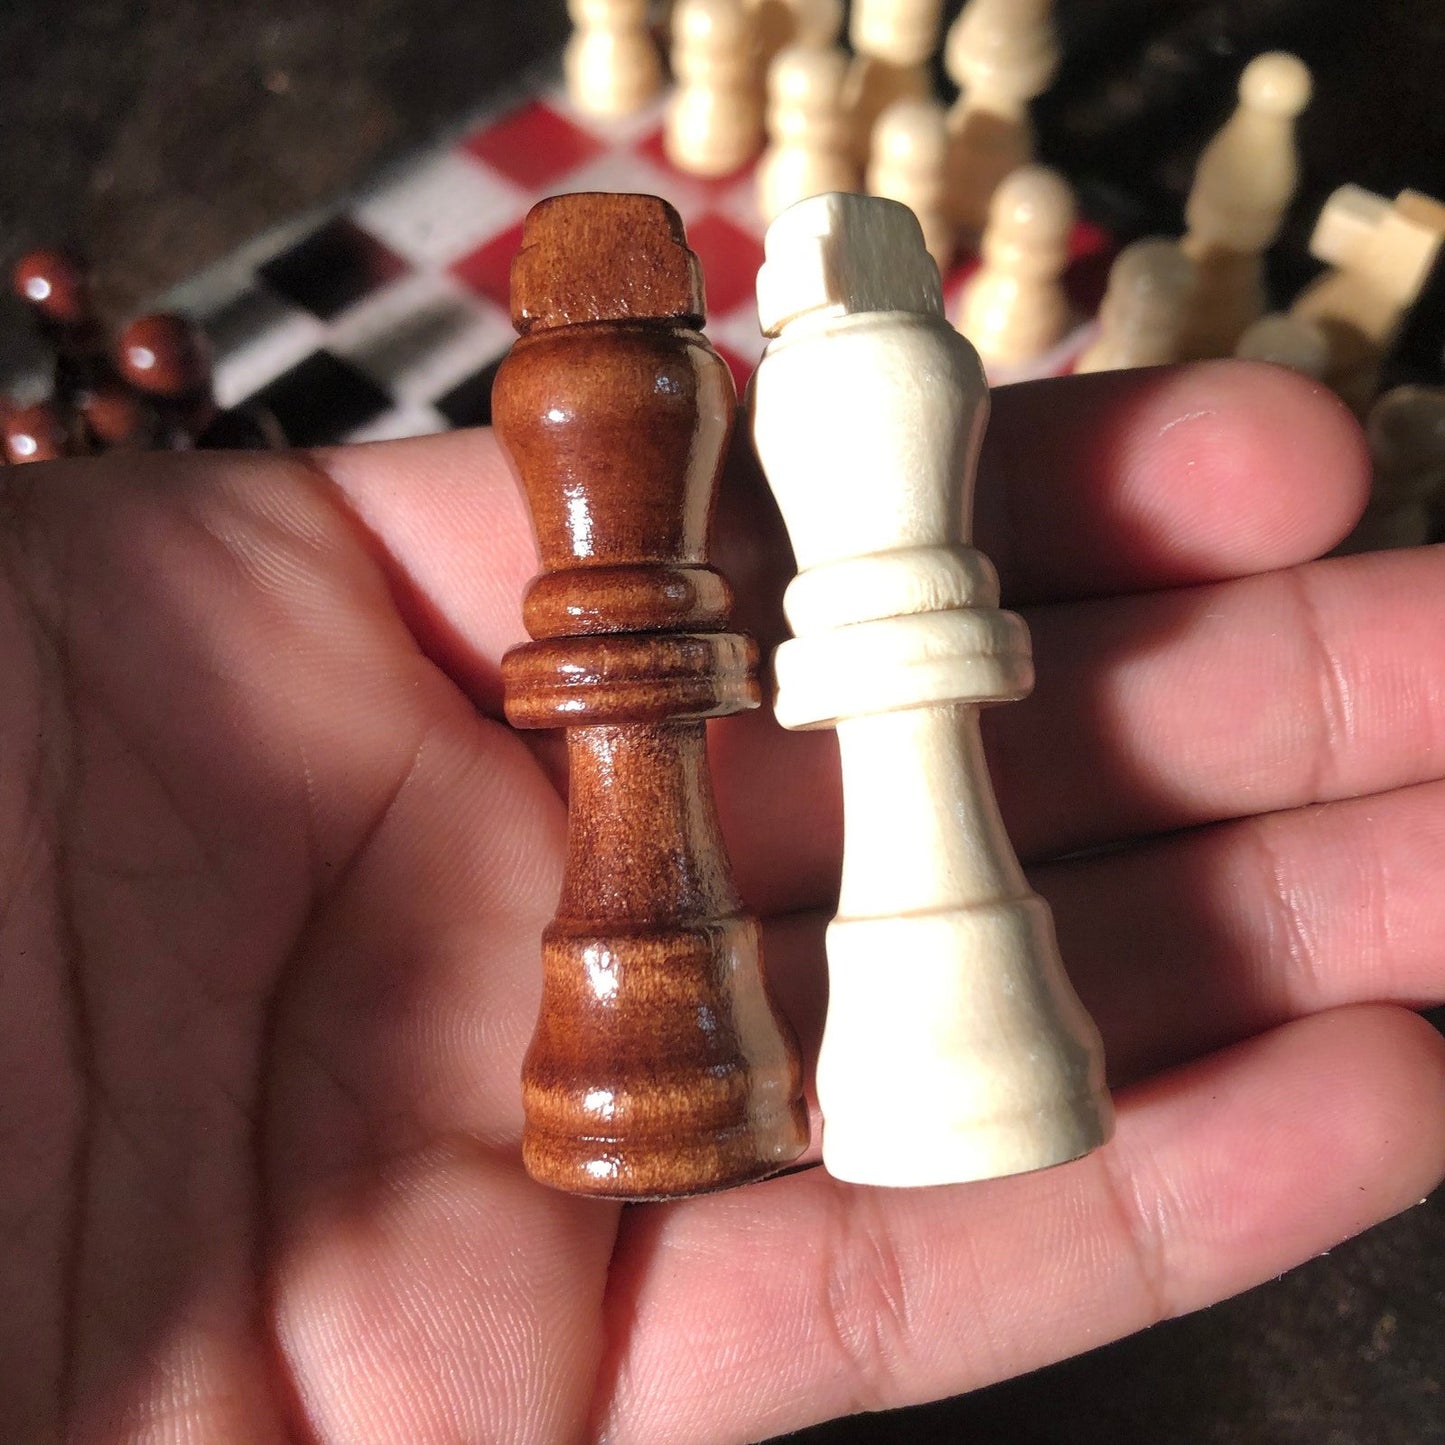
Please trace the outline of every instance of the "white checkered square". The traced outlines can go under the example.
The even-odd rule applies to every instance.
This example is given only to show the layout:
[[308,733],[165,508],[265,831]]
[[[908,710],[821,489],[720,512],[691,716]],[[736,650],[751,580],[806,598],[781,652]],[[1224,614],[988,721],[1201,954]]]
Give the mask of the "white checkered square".
[[317,317],[280,297],[259,281],[197,318],[213,344],[215,358],[214,391],[221,407],[230,407],[249,397],[324,345],[327,327]]
[[435,434],[452,429],[449,421],[431,406],[417,405],[392,408],[347,435],[346,442],[351,443],[381,442]]
[[515,338],[508,316],[489,301],[471,293],[446,276],[420,274],[392,283],[337,319],[328,338],[327,349],[366,373],[403,407],[434,402],[456,385],[504,353]]
[[533,199],[527,192],[460,150],[449,149],[435,154],[390,177],[366,194],[351,211],[355,221],[412,263],[423,268],[440,268],[477,248],[485,239],[502,231],[526,213]]

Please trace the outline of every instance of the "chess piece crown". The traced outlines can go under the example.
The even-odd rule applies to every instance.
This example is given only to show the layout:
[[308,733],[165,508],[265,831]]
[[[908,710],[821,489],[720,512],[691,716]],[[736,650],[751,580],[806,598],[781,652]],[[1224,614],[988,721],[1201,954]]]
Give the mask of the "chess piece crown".
[[850,39],[856,52],[900,66],[922,66],[930,59],[937,44],[942,8],[941,0],[855,0],[850,13]]
[[494,392],[494,423],[527,492],[543,568],[524,600],[524,620],[534,640],[503,660],[507,716],[517,727],[567,727],[570,778],[568,852],[558,913],[544,934],[544,1001],[524,1067],[524,1160],[534,1177],[569,1190],[628,1198],[666,1197],[717,1188],[770,1172],[799,1155],[808,1136],[796,1049],[765,988],[757,923],[743,912],[723,846],[707,773],[705,719],[757,705],[756,647],[729,627],[730,590],[706,559],[707,532],[736,404],[729,369],[697,329],[703,321],[702,279],[675,212],[655,197],[582,195],[555,198],[533,208],[513,270],[513,313],[520,338],[499,372]]

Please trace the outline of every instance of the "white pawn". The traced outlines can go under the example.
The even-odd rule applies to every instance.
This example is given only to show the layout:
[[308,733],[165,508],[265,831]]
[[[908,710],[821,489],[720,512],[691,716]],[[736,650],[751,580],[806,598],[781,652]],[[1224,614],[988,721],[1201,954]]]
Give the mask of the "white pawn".
[[982,748],[979,707],[1023,698],[1034,681],[1029,636],[1021,617],[1000,610],[997,573],[971,542],[972,482],[990,399],[976,353],[943,319],[941,283],[911,212],[883,198],[833,194],[804,201],[773,223],[758,281],[759,316],[771,340],[753,380],[753,440],[791,538],[799,571],[784,600],[794,637],[775,652],[776,716],[788,728],[837,728],[846,828],[838,911],[828,930],[829,1004],[817,1072],[825,1167],[837,1178],[872,1186],[929,1186],[1002,1176],[1065,1162],[1102,1144],[1113,1128],[1099,1036],[1064,975],[1047,904],[1030,889],[1001,822]]
[[1337,550],[1343,554],[1423,545],[1430,538],[1432,505],[1445,489],[1445,389],[1406,385],[1389,391],[1371,407],[1366,427],[1373,467],[1373,479],[1369,502],[1357,527]]
[[938,46],[941,27],[942,0],[854,0],[850,21],[850,38],[855,54],[845,98],[845,108],[849,114],[854,152],[860,166],[867,164],[871,152],[873,128],[882,112],[899,99],[926,99],[933,93],[929,64]]
[[742,168],[760,151],[763,135],[761,103],[753,77],[754,38],[749,15],[740,0],[679,0],[673,12],[672,65],[679,84],[668,110],[664,141],[669,160],[681,170],[708,177],[726,176]]
[[852,191],[858,187],[858,171],[852,159],[842,101],[849,60],[841,48],[792,45],[779,52],[770,71],[768,126],[770,143],[758,171],[759,207],[768,223],[789,206],[807,197],[833,191]]
[[1323,330],[1311,321],[1284,313],[1269,313],[1251,325],[1241,338],[1234,351],[1235,358],[1267,362],[1287,368],[1315,380],[1323,380],[1329,364],[1329,347]]
[[1299,167],[1294,131],[1296,119],[1309,103],[1312,88],[1311,73],[1301,60],[1285,51],[1259,55],[1245,68],[1239,83],[1239,104],[1228,122],[1207,146],[1198,163],[1185,212],[1187,231],[1182,244],[1199,269],[1199,281],[1181,343],[1184,359],[1229,356],[1245,330],[1266,311],[1262,256],[1274,242],[1298,187]]
[[931,99],[897,100],[882,113],[875,126],[866,189],[873,195],[892,199],[911,207],[920,223],[927,248],[942,273],[946,273],[954,253],[954,232],[946,210],[945,171],[948,138],[945,108]]
[[1015,367],[1036,359],[1057,345],[1067,332],[1072,314],[1061,279],[1067,266],[1075,213],[1072,191],[1062,176],[1047,167],[1031,165],[1012,172],[995,192],[982,242],[982,264],[963,292],[956,324],[991,369]]
[[1100,308],[1098,336],[1076,362],[1075,373],[1082,373],[1163,365],[1177,360],[1178,340],[1196,278],[1195,267],[1176,242],[1162,238],[1146,238],[1124,248],[1111,267],[1106,293]]
[[603,120],[619,119],[642,109],[662,89],[662,66],[657,47],[647,27],[647,0],[568,0],[568,10],[576,28],[564,52],[564,76],[569,100],[581,113]]
[[843,0],[747,0],[755,39],[757,72],[766,78],[776,57],[784,48],[796,45],[814,48],[831,47],[839,44],[844,16]]
[[1047,89],[1058,68],[1060,54],[1052,19],[1052,0],[970,0],[948,32],[944,53],[945,68],[961,92],[948,118],[951,138],[948,168],[949,203],[956,229],[975,242],[985,227],[993,194],[1005,176],[1034,158],[1034,137],[1028,104]]

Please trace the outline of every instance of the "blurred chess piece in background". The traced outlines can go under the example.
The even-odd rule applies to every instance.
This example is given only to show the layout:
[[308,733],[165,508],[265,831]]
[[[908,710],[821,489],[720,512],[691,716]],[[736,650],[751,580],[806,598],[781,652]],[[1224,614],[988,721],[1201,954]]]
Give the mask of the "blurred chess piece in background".
[[846,53],[837,45],[792,44],[779,51],[769,72],[768,145],[758,169],[759,209],[767,223],[796,201],[825,192],[857,190],[859,177],[852,155],[842,98],[849,63]]
[[952,221],[966,244],[975,244],[987,224],[992,197],[1005,176],[1034,159],[1035,145],[1029,104],[1047,89],[1057,71],[1060,56],[1052,18],[1052,0],[970,0],[949,30],[943,55],[948,74],[961,91],[949,116],[950,143],[947,184]]
[[1200,158],[1185,212],[1187,230],[1181,245],[1198,269],[1198,279],[1181,339],[1181,359],[1201,359],[1231,355],[1243,332],[1268,309],[1262,258],[1275,241],[1299,184],[1299,164],[1295,133],[1295,121],[1309,103],[1312,91],[1311,72],[1295,55],[1273,51],[1253,59],[1240,77],[1237,106],[1227,124],[1211,141]]

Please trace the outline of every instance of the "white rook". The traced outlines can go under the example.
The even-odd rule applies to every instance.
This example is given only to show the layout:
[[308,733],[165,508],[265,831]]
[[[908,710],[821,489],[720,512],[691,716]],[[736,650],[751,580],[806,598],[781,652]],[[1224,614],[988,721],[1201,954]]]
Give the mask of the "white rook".
[[793,637],[776,651],[777,717],[787,728],[837,728],[842,761],[846,832],[839,910],[828,931],[830,1001],[817,1075],[826,1167],[844,1181],[918,1187],[1006,1175],[1062,1163],[1101,1145],[1113,1128],[1099,1036],[1063,973],[1048,905],[1030,889],[1001,822],[981,745],[979,707],[1025,697],[1033,682],[1030,640],[1023,619],[1000,609],[997,578],[989,560],[970,545],[973,476],[989,400],[977,353],[944,319],[940,282],[914,215],[896,201],[830,194],[795,205],[770,227],[757,293],[768,346],[753,383],[753,439],[791,536],[799,570],[785,597]]

